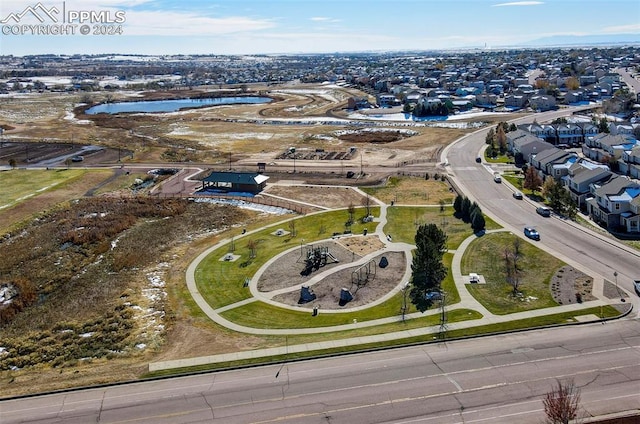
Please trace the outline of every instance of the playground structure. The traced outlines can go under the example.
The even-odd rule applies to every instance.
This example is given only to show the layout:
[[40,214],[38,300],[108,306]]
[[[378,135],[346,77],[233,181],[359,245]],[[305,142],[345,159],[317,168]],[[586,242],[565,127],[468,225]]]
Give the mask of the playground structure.
[[315,247],[311,245],[305,246],[306,250],[303,254],[302,251],[299,261],[304,261],[306,267],[299,274],[303,276],[309,276],[314,270],[316,271],[328,263],[338,263],[339,261],[330,251],[328,246],[323,246]]
[[[367,285],[371,281],[375,279],[377,268],[375,260],[370,260],[352,272],[351,277],[351,289],[355,286],[355,291],[352,292],[355,297],[355,295],[359,289]],[[348,290],[351,292],[352,290]]]

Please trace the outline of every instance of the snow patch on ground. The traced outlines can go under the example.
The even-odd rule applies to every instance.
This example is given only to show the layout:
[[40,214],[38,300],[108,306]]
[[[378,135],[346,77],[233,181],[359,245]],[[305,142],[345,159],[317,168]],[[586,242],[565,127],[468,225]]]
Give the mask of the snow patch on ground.
[[168,263],[162,262],[146,273],[147,285],[141,291],[143,301],[141,305],[132,305],[131,308],[135,314],[135,318],[139,325],[142,331],[141,335],[146,342],[141,342],[135,346],[139,349],[145,349],[150,341],[164,332],[165,328],[164,322],[165,314],[165,302],[167,297],[166,288],[166,284],[164,279],[166,272],[169,267]]
[[251,139],[268,140],[272,138],[273,138],[274,134],[270,133],[259,133],[252,132],[248,133],[237,133],[229,134],[228,137],[234,139]]
[[11,303],[13,298],[18,295],[17,289],[12,285],[5,285],[1,287],[0,288],[0,305],[7,305]]
[[339,130],[334,132],[335,136],[354,134],[384,132],[400,133],[409,136],[414,136],[419,134],[419,132],[408,129],[386,128],[365,128],[361,129],[353,129]]
[[194,134],[194,131],[185,126],[181,126],[177,124],[172,124],[173,129],[167,134],[170,135],[175,135],[179,136],[184,135],[190,135]]
[[85,125],[90,124],[93,122],[89,120],[81,120],[76,118],[74,113],[71,111],[66,111],[63,119],[70,122],[81,125]]
[[219,198],[194,198],[193,200],[196,202],[201,202],[218,204],[235,206],[240,208],[262,212],[271,214],[280,215],[284,215],[293,213],[293,211],[284,208],[254,203],[248,201],[231,199]]

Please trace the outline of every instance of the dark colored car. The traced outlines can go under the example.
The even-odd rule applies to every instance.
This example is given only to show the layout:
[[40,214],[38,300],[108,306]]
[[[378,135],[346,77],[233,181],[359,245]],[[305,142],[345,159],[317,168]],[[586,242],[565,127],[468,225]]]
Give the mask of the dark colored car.
[[526,227],[525,226],[524,231],[525,236],[531,239],[536,240],[540,240],[540,236],[536,229],[532,227]]
[[478,163],[481,163],[482,161],[481,157],[476,157],[475,161]]
[[538,207],[536,210],[536,212],[540,215],[544,217],[550,217],[551,215],[551,211],[549,208],[545,207]]
[[523,199],[523,194],[521,192],[517,191],[513,193],[513,197],[516,199],[521,200]]

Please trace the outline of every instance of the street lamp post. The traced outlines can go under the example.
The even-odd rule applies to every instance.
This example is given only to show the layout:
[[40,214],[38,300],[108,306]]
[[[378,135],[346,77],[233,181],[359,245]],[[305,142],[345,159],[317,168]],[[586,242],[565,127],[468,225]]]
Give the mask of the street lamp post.
[[402,316],[402,320],[404,323],[407,309],[407,294],[410,283],[411,282],[406,282],[403,286],[402,290],[403,292],[403,297]]
[[621,295],[619,289],[617,279],[618,274],[617,271],[614,271],[613,276],[614,274],[614,278],[617,295],[621,297],[621,302],[624,302],[625,300]]

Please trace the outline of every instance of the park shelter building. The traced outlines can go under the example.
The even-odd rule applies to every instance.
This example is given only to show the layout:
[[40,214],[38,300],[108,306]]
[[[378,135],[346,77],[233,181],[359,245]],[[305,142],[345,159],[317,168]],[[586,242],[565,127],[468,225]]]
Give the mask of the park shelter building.
[[202,180],[202,191],[209,191],[225,193],[232,192],[240,192],[256,194],[263,190],[269,177],[255,172],[220,172],[214,171]]

